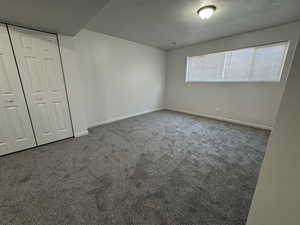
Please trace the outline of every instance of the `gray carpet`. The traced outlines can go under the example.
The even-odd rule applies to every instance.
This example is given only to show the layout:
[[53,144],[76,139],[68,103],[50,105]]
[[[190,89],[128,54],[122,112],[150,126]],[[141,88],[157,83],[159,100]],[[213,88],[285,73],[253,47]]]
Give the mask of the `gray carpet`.
[[263,159],[269,132],[262,130],[169,111],[159,111],[90,129],[89,136],[74,139],[70,139],[10,155],[0,157],[0,224],[54,224],[75,225],[79,224],[120,225],[244,225],[246,220],[257,180],[259,169]]

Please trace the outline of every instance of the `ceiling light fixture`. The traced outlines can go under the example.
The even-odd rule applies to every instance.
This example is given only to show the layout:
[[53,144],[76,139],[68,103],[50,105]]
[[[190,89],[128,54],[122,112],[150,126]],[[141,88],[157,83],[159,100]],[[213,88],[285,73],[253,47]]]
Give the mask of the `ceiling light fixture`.
[[197,13],[200,17],[202,19],[208,19],[213,15],[216,10],[216,6],[212,5],[206,5],[208,6],[201,7],[197,12]]

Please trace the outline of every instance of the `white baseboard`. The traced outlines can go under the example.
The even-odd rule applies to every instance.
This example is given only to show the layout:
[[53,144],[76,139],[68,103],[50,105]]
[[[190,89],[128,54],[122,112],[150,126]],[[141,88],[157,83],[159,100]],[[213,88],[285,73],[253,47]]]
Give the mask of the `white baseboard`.
[[158,108],[156,109],[145,111],[138,113],[128,115],[124,116],[118,117],[111,119],[99,122],[97,122],[89,126],[89,128],[93,128],[101,125],[107,124],[118,121],[133,117],[149,113],[157,111],[163,110],[163,108]]
[[250,122],[248,122],[237,120],[232,119],[224,117],[215,116],[206,114],[191,112],[191,111],[174,108],[166,107],[163,109],[174,111],[180,112],[193,115],[205,117],[207,118],[219,120],[234,123],[244,125],[256,128],[264,129],[268,130],[272,130],[272,127],[266,125],[258,124]]
[[88,130],[83,130],[85,131],[77,132],[73,135],[76,137],[80,137],[83,136],[88,135]]

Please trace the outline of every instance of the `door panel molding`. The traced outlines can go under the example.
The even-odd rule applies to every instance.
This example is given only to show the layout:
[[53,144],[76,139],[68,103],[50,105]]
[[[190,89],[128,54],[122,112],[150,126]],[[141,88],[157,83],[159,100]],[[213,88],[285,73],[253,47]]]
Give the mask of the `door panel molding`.
[[0,155],[6,154],[26,149],[36,146],[36,143],[24,95],[21,82],[18,73],[17,67],[9,37],[7,28],[5,24],[0,24]]
[[36,136],[38,145],[44,144],[68,138],[73,136],[73,130],[69,108],[65,84],[57,40],[57,36],[52,34],[27,29],[9,25],[8,28],[11,35],[12,43],[19,69],[20,76],[22,81],[31,116],[32,122]]

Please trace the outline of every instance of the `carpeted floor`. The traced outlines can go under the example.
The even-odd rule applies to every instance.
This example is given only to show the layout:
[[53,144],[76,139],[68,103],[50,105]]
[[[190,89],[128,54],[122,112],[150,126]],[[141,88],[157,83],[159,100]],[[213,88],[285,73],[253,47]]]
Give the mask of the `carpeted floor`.
[[0,157],[0,224],[40,224],[54,224],[75,225],[79,224],[118,225],[244,225],[246,220],[269,134],[267,131],[169,111],[159,111],[90,129],[89,136],[74,139],[70,139],[14,154]]

